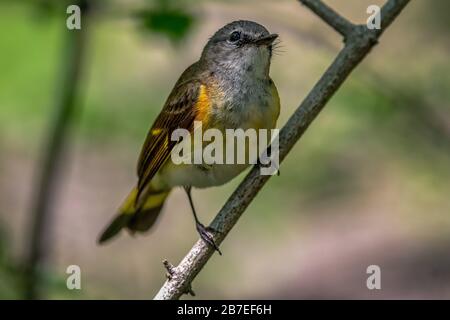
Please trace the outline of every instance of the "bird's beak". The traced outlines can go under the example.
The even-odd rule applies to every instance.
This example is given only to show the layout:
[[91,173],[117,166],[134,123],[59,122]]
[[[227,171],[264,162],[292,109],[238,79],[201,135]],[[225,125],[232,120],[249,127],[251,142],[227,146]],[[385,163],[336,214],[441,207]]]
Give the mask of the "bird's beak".
[[260,38],[255,41],[255,44],[260,45],[268,45],[272,44],[274,40],[278,37],[278,34],[271,34]]

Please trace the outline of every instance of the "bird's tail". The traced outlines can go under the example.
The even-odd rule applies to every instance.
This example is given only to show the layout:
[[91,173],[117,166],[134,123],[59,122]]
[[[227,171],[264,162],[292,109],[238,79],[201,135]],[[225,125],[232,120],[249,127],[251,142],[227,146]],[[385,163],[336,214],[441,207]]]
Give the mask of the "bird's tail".
[[154,223],[163,206],[166,199],[170,192],[171,191],[160,191],[148,190],[145,195],[140,195],[145,197],[144,201],[139,201],[138,205],[136,199],[138,193],[136,188],[134,188],[127,197],[119,210],[118,214],[101,235],[98,241],[99,243],[103,243],[118,234],[122,228],[127,228],[131,233],[147,231]]

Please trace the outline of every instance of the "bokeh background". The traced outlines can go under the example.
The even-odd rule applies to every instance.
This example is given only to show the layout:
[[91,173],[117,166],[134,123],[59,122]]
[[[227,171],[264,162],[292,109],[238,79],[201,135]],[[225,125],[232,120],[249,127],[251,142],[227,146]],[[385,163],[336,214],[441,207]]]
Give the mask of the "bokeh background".
[[[280,176],[273,177],[251,205],[222,245],[223,256],[214,255],[192,285],[199,299],[233,298],[450,298],[450,72],[449,1],[412,1],[384,35],[378,45],[333,98],[282,164]],[[295,0],[198,1],[100,0],[82,21],[85,43],[79,86],[56,185],[51,194],[51,214],[45,224],[45,259],[38,268],[41,282],[40,298],[78,299],[151,299],[164,281],[163,258],[177,264],[198,238],[186,197],[180,189],[172,193],[157,225],[148,235],[132,238],[127,233],[105,246],[97,246],[96,239],[136,180],[135,169],[138,154],[147,131],[181,72],[198,58],[207,38],[222,25],[237,19],[255,20],[281,36],[282,46],[274,57],[271,74],[280,92],[282,107],[279,123],[280,128],[332,61],[342,46],[341,37]],[[66,27],[66,4],[62,1],[4,1],[0,2],[0,299],[24,298],[24,266],[30,246],[30,231],[43,158],[48,148],[48,134],[60,106],[61,81],[70,58],[66,49],[73,37]],[[211,221],[241,179],[242,174],[226,186],[192,192],[198,211],[204,223]],[[354,22],[365,23],[367,5],[384,3],[374,0],[329,0],[328,4]],[[67,290],[65,269],[71,264],[80,265],[82,274],[82,290]],[[366,268],[373,264],[381,267],[381,290],[368,290]]]

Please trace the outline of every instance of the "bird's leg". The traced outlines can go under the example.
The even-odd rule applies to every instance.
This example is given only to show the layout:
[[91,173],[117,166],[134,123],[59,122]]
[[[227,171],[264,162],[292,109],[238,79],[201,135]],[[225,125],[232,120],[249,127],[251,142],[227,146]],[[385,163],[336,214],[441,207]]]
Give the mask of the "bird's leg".
[[191,187],[189,186],[185,186],[184,188],[187,194],[192,211],[195,220],[196,226],[196,228],[200,236],[206,243],[210,245],[221,255],[222,255],[221,251],[220,250],[214,241],[213,237],[209,231],[214,231],[209,227],[205,227],[199,220],[194,207],[192,198],[191,193]]

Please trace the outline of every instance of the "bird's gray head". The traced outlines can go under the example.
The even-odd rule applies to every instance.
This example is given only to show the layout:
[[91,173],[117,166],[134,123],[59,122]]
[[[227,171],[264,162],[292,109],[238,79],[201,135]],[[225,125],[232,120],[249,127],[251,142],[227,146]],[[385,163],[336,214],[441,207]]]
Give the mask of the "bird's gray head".
[[257,23],[250,21],[241,21],[232,22],[219,29],[210,39],[203,50],[201,58],[209,67],[217,71],[223,71],[232,73],[239,72],[247,72],[255,74],[257,76],[267,76],[269,72],[270,62],[272,54],[272,45],[278,35],[269,33],[265,27]]

